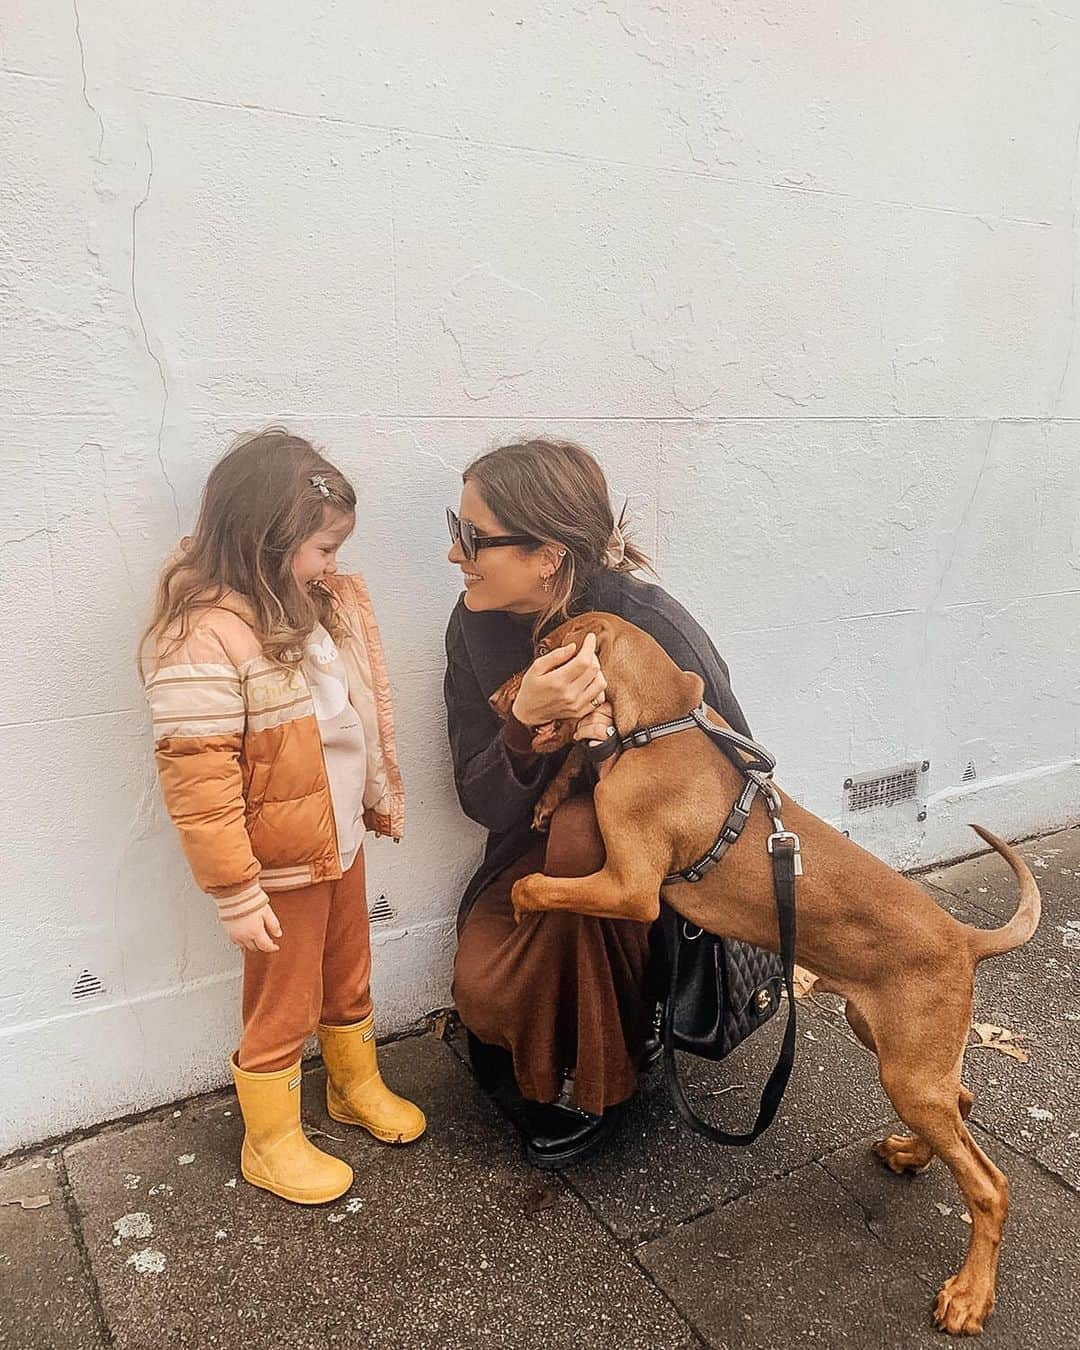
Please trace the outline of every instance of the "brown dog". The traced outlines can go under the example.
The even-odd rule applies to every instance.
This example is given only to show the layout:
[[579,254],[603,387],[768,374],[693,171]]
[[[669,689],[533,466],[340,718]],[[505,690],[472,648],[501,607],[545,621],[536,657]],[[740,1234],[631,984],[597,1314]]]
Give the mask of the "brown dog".
[[[959,1273],[944,1282],[933,1309],[936,1325],[952,1333],[978,1333],[993,1306],[997,1260],[1007,1205],[1007,1180],[976,1144],[964,1123],[974,1099],[960,1079],[972,1008],[974,970],[979,960],[1024,944],[1037,928],[1042,904],[1033,874],[1015,851],[981,827],[972,826],[1008,862],[1020,884],[1020,906],[1004,928],[976,930],[953,919],[918,886],[782,794],[784,827],[800,836],[805,873],[798,882],[798,962],[819,975],[820,986],[845,997],[847,1020],[864,1045],[877,1054],[882,1086],[911,1135],[892,1135],[875,1145],[876,1155],[895,1172],[921,1172],[937,1154],[951,1169],[973,1221],[969,1249]],[[512,887],[514,912],[566,910],[604,918],[657,919],[663,878],[699,858],[711,844],[743,783],[738,769],[698,730],[688,730],[623,754],[595,789],[594,802],[607,854],[603,870],[582,878],[527,875]],[[592,612],[561,625],[542,645],[550,649],[594,634],[619,735],[684,716],[703,699],[701,677],[680,671],[650,636],[614,616]],[[776,952],[779,946],[767,836],[773,830],[764,805],[755,804],[742,836],[729,855],[699,883],[666,886],[663,898],[692,924]],[[548,819],[583,763],[577,746],[536,811]],[[562,748],[573,736],[572,724],[553,724],[538,734],[533,747],[540,752]],[[512,701],[499,692],[491,701],[504,714]]]

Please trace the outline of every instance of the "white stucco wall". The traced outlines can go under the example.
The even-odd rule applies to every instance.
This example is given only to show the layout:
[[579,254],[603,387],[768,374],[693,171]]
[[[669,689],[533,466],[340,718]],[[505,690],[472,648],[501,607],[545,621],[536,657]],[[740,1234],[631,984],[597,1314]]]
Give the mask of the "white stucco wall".
[[[970,850],[969,817],[1014,836],[1077,819],[1080,361],[1076,286],[1080,207],[1080,3],[842,0],[517,2],[164,4],[118,0],[7,0],[0,15],[0,641],[7,658],[0,717],[0,920],[0,1150],[222,1083],[237,1027],[237,961],[189,878],[158,796],[132,651],[160,560],[193,517],[205,472],[233,433],[276,418],[317,439],[357,484],[363,505],[348,559],[368,574],[396,685],[411,816],[408,842],[370,847],[372,900],[385,895],[394,916],[377,928],[376,985],[384,1030],[446,1003],[455,900],[482,842],[453,799],[441,709],[442,631],[458,587],[445,561],[442,510],[474,452],[525,431],[574,436],[598,453],[668,586],[713,632],[756,733],[781,756],[781,783],[839,823],[845,777],[908,761],[931,761],[925,822],[900,809],[855,833],[901,864]],[[72,988],[85,969],[102,991],[77,1001]]]

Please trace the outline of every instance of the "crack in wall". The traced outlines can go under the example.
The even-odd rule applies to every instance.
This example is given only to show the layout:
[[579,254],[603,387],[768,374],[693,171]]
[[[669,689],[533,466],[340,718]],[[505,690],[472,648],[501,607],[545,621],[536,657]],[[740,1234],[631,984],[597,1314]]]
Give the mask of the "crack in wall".
[[80,448],[80,453],[85,450],[96,450],[100,460],[105,520],[116,541],[117,549],[129,588],[134,596],[137,592],[124,546],[123,540],[112,514],[105,448],[96,442],[86,442]]
[[81,74],[81,90],[83,102],[97,120],[99,130],[98,145],[94,158],[98,163],[102,163],[102,153],[105,130],[103,119],[99,110],[90,100],[88,90],[85,51],[82,36],[80,14],[77,0],[72,0],[74,16],[76,41],[78,45]]
[[388,148],[387,166],[391,244],[391,277],[393,320],[393,348],[394,378],[397,405],[401,403],[400,339],[398,291],[398,271],[396,225],[397,218],[395,184],[395,158],[398,142],[395,137]]
[[[976,500],[989,464],[997,423],[996,419],[990,422],[989,432],[980,465],[972,491],[962,512],[960,520],[954,532],[951,551],[943,569],[935,592],[926,609],[927,617],[939,609],[938,602],[958,553],[961,537],[965,531],[972,508]],[[927,652],[924,645],[924,659]]]
[[1073,260],[1070,300],[1070,317],[1069,336],[1063,369],[1049,413],[1051,419],[1055,417],[1064,395],[1065,387],[1072,363],[1076,342],[1077,320],[1077,258],[1080,253],[1080,125],[1077,126],[1076,149],[1071,193],[1073,210],[1072,217]]
[[28,541],[39,536],[54,536],[60,532],[56,529],[48,526],[41,526],[23,535],[0,541],[0,552],[5,551],[9,548]]
[[234,111],[252,112],[379,133],[400,138],[444,142],[464,149],[519,153],[566,161],[586,168],[596,166],[680,178],[701,179],[727,185],[740,185],[764,192],[792,192],[837,199],[868,207],[893,207],[955,216],[984,223],[988,220],[1047,229],[1055,228],[1052,220],[975,211],[933,203],[897,198],[876,198],[838,189],[784,183],[742,175],[710,173],[704,170],[691,170],[661,162],[642,162],[542,146],[500,141],[462,135],[366,121],[264,105],[232,102],[176,93],[140,86],[130,86],[131,92],[153,97]]
[[146,350],[157,370],[162,388],[162,406],[156,441],[156,455],[163,478],[168,487],[172,499],[178,533],[181,528],[181,516],[178,496],[165,464],[162,443],[169,400],[169,389],[163,363],[152,347],[144,317],[139,303],[137,285],[137,220],[139,211],[147,204],[151,193],[154,162],[151,142],[147,132],[146,145],[148,156],[148,165],[145,189],[142,197],[134,204],[131,221],[131,294]]

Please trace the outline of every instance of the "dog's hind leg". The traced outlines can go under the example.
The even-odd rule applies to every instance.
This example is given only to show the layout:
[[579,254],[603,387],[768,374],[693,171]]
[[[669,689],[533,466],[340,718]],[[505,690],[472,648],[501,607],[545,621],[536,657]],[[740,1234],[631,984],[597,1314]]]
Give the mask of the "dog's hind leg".
[[852,999],[849,996],[846,1000],[844,1010],[845,1016],[852,1030],[864,1047],[876,1054],[876,1046],[874,1038],[866,1019]]
[[971,1096],[958,1081],[962,1055],[956,1056],[952,1065],[903,1033],[896,1038],[877,1029],[881,1082],[900,1118],[913,1130],[915,1139],[948,1165],[960,1189],[973,1224],[967,1256],[959,1272],[944,1283],[934,1306],[935,1323],[952,1334],[977,1334],[994,1305],[997,1260],[1008,1203],[1007,1179],[975,1143],[962,1118],[961,1101],[970,1108]]
[[[934,1152],[928,1143],[917,1135],[905,1135],[893,1134],[875,1143],[872,1147],[877,1157],[895,1173],[920,1173],[930,1166]],[[865,1048],[874,1053],[877,1049],[874,1036],[866,1019],[852,999],[848,996],[844,1010],[846,1018],[853,1032]]]
[[[928,1143],[917,1135],[892,1134],[874,1144],[873,1153],[896,1174],[917,1174],[927,1170],[933,1158],[933,1151]],[[852,998],[848,997],[845,1004],[845,1016],[853,1032],[865,1048],[876,1054],[877,1048],[873,1033],[866,1018]],[[966,1120],[972,1107],[973,1099],[971,1092],[961,1084],[958,1090],[958,1106],[962,1120]]]
[[[934,1151],[926,1140],[915,1134],[908,1135],[892,1134],[874,1144],[873,1152],[889,1169],[898,1174],[919,1174],[928,1168],[933,1159]],[[973,1095],[962,1083],[958,1090],[958,1107],[962,1121],[966,1121],[973,1103]]]

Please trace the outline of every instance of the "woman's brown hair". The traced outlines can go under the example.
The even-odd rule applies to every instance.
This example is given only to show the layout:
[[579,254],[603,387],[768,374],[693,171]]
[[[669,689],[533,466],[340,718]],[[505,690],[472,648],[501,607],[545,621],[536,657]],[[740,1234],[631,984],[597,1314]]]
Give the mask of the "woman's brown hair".
[[166,565],[159,580],[152,620],[140,644],[140,667],[156,647],[167,649],[183,640],[195,616],[236,592],[250,608],[253,628],[267,656],[284,664],[296,664],[303,642],[318,621],[329,627],[333,620],[332,598],[325,586],[300,587],[290,565],[296,549],[336,515],[354,512],[357,498],[349,481],[305,440],[277,425],[237,439],[211,472],[204,489],[199,517],[193,533]]
[[548,542],[567,552],[552,579],[551,598],[536,619],[535,631],[538,635],[552,623],[568,617],[570,607],[601,571],[653,570],[649,557],[626,537],[625,505],[616,523],[604,472],[591,454],[573,442],[536,439],[502,446],[480,456],[466,468],[462,481],[475,483],[488,507],[509,532],[529,534],[541,542],[523,547],[530,552]]

